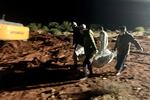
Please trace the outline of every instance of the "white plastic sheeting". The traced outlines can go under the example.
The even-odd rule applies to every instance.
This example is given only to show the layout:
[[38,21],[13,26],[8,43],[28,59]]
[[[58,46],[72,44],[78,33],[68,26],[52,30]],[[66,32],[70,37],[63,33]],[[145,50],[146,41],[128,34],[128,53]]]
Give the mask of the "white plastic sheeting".
[[[100,41],[99,39],[100,45],[99,49],[98,47],[98,53],[97,51],[93,58],[93,66],[97,67],[101,67],[109,63],[113,60],[114,56],[115,58],[117,54],[116,50],[115,52],[111,52],[108,48],[107,50],[108,42],[108,36],[107,31],[106,33],[103,29],[100,33],[100,39],[99,37]],[[84,52],[84,47],[83,47],[79,45],[77,45],[77,47],[75,51],[75,52],[77,56],[79,61],[83,61],[85,57]]]
[[[109,49],[105,49],[105,50],[100,52],[100,51],[95,54],[93,60],[93,66],[96,67],[101,67],[111,62],[116,55],[116,50],[115,52],[111,52]],[[84,51],[84,47],[83,47],[79,45],[78,45],[75,51],[75,52],[77,56],[79,61],[83,61],[85,58]]]
[[84,61],[85,57],[84,53],[85,55],[84,48],[84,47],[78,44],[76,50],[75,49],[75,54],[76,54],[78,58],[77,57],[78,61]]
[[104,51],[96,53],[94,57],[93,64],[93,66],[97,67],[101,67],[111,62],[116,55],[116,50],[115,52],[111,52],[109,49],[105,49]]

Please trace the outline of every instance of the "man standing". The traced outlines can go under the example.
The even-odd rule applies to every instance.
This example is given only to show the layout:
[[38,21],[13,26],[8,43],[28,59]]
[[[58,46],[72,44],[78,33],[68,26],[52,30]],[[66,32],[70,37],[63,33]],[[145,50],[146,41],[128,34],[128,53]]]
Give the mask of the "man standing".
[[83,68],[84,76],[86,77],[93,74],[92,67],[93,58],[97,50],[96,44],[94,39],[92,30],[88,29],[87,29],[85,24],[82,24],[81,27],[81,32],[83,35],[83,42],[84,50],[86,58],[84,60],[83,64]]
[[81,33],[80,34],[80,29],[76,22],[73,22],[73,27],[72,25],[73,33],[73,44],[74,52],[73,56],[74,64],[75,67],[74,68],[78,67],[77,66],[77,56],[75,52],[75,51],[77,47],[77,45],[79,45],[83,46],[83,37]]
[[124,63],[128,54],[129,54],[130,48],[131,43],[133,43],[137,49],[144,51],[143,50],[143,49],[137,41],[136,39],[135,41],[135,39],[131,34],[127,32],[127,30],[125,26],[121,26],[123,27],[120,27],[118,34],[119,32],[119,34],[117,38],[116,44],[114,48],[115,51],[117,48],[117,63],[115,67],[117,72],[116,76],[117,75],[120,75],[122,71],[123,71],[125,67],[124,68]]
[[83,37],[81,33],[80,34],[80,29],[76,22],[73,22],[73,28],[72,26],[73,30],[73,46],[76,50],[76,48],[78,44],[82,46],[83,46]]

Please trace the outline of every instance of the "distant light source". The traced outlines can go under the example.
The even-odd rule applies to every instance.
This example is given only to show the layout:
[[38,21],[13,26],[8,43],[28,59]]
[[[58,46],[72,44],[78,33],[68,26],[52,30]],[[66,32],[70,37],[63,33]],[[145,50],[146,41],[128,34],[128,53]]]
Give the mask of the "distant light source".
[[121,0],[119,1],[124,1],[137,2],[142,2],[140,3],[145,2],[150,2],[150,0]]

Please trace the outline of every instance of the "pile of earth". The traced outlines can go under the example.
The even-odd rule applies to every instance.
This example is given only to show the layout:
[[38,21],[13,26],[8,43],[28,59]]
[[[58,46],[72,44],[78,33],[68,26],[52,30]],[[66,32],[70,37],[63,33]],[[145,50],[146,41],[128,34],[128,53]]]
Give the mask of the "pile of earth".
[[[126,61],[127,68],[124,71],[120,76],[116,76],[114,66],[115,68],[116,61],[115,59],[110,63],[100,68],[95,67],[93,66],[94,75],[88,79],[82,80],[82,63],[78,64],[79,69],[78,71],[70,70],[73,66],[73,61],[72,57],[73,53],[72,42],[72,36],[55,36],[51,34],[43,34],[31,33],[30,39],[27,41],[9,41],[1,42],[0,55],[1,56],[0,61],[0,100],[150,100],[150,46],[149,48],[150,43],[150,39],[144,36],[136,37],[141,44],[144,49],[144,52],[137,51],[133,45],[131,52]],[[109,38],[109,50],[114,46],[114,39]]]

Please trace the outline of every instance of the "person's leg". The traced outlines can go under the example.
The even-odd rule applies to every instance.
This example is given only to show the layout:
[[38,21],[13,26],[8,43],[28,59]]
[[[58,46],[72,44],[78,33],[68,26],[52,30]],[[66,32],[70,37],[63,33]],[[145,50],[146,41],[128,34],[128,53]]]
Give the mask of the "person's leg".
[[87,77],[90,73],[88,68],[90,63],[88,58],[86,57],[83,63],[83,72],[85,77]]
[[123,64],[124,68],[127,68],[127,65],[125,63],[126,60],[128,56],[129,55],[125,55],[124,62]]
[[77,61],[78,62],[76,53],[75,52],[77,46],[76,44],[74,49],[73,56],[73,64],[74,64],[72,68],[71,66],[71,69],[76,70],[77,70],[78,65]]
[[77,56],[75,52],[75,51],[74,49],[73,59],[75,67],[77,64]]
[[92,65],[93,59],[93,58],[90,58],[89,61],[88,68],[91,76],[93,73]]
[[120,61],[121,55],[119,54],[117,54],[117,60],[116,58],[117,62],[117,63],[115,67],[115,68],[117,72],[120,68],[121,64],[121,59]]
[[126,56],[125,54],[124,54],[119,55],[118,53],[117,57],[117,61],[116,68],[118,74],[120,74],[124,69],[124,64]]
[[121,72],[125,69],[124,65],[126,58],[126,54],[123,54],[121,57],[121,62],[122,60],[121,64],[120,71]]

